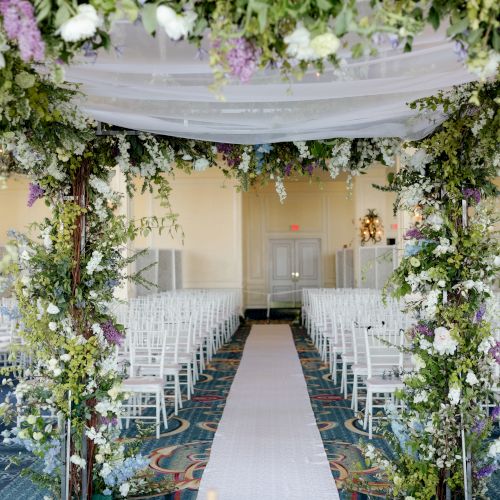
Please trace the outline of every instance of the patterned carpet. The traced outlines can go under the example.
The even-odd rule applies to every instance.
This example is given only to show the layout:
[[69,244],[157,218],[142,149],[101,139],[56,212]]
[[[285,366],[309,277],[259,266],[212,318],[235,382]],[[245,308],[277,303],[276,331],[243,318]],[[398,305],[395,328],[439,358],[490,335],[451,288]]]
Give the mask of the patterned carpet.
[[[151,455],[151,467],[160,474],[169,476],[175,481],[178,491],[168,498],[176,500],[192,500],[196,498],[200,479],[209,456],[211,444],[224,407],[226,398],[239,363],[250,328],[246,326],[240,328],[230,343],[222,348],[215,356],[197,385],[192,400],[186,403],[177,417],[169,417],[169,429],[163,432],[159,441],[153,435],[143,441],[142,453]],[[332,383],[327,366],[322,363],[316,350],[300,328],[293,328],[294,338],[307,382],[312,405],[325,446],[328,458],[342,499],[360,500],[367,498],[367,485],[372,498],[384,498],[384,483],[374,475],[376,471],[366,466],[358,444],[360,438],[368,439],[350,408],[350,402],[343,399],[338,388]],[[36,488],[28,479],[19,476],[21,469],[34,463],[33,458],[16,448],[0,443],[0,500],[43,500],[44,493]],[[21,465],[2,470],[8,463],[9,455],[20,453]],[[497,477],[496,484],[492,485],[491,498],[500,498]],[[372,443],[390,453],[385,442],[375,438]],[[136,430],[132,427],[126,433],[132,436]]]

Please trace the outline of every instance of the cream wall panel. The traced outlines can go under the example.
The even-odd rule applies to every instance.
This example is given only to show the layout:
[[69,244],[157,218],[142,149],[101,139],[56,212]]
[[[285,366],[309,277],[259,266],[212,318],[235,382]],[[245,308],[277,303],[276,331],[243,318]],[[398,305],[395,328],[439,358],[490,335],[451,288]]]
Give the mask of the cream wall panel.
[[43,200],[36,201],[32,208],[26,206],[29,190],[29,182],[26,177],[15,176],[7,180],[7,189],[0,189],[0,213],[2,214],[0,218],[0,245],[4,245],[8,240],[7,231],[11,229],[26,233],[28,232],[28,227],[31,223],[41,221],[44,217],[49,216],[50,212]]
[[[228,182],[220,171],[213,169],[200,173],[195,172],[189,175],[179,171],[171,182],[172,187],[171,202],[174,212],[179,214],[178,219],[182,231],[172,236],[167,231],[160,235],[153,233],[147,238],[140,239],[135,243],[136,248],[144,247],[155,248],[172,248],[181,250],[182,260],[183,286],[187,288],[226,287],[242,287],[242,254],[241,209],[242,196],[234,187],[233,182]],[[165,211],[158,200],[148,193],[133,200],[135,218],[151,214],[161,216]]]

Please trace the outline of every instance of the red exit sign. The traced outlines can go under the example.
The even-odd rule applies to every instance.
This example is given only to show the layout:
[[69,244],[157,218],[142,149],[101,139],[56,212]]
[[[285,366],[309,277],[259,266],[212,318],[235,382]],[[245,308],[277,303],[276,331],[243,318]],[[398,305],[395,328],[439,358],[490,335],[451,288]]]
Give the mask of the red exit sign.
[[300,227],[298,224],[293,224],[290,226],[290,230],[293,232],[295,232],[299,231]]

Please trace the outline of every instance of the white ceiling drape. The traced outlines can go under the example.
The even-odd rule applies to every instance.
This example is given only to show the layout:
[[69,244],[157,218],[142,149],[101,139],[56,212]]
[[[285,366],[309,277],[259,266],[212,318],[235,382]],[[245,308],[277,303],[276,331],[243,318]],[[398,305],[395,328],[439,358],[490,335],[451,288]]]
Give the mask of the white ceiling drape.
[[224,102],[208,89],[213,79],[207,56],[200,59],[197,49],[185,42],[172,43],[162,32],[155,38],[149,37],[141,26],[123,22],[114,26],[113,43],[119,49],[99,53],[97,57],[83,58],[67,70],[67,79],[81,83],[86,97],[82,107],[97,120],[119,126],[161,134],[220,142],[246,144],[339,137],[397,137],[422,138],[443,118],[437,113],[431,122],[408,108],[405,104],[417,98],[434,94],[437,90],[474,79],[456,58],[443,32],[428,31],[415,39],[413,51],[408,53],[386,46],[381,47],[380,56],[349,61],[340,69],[328,68],[320,75],[311,70],[301,81],[285,82],[277,71],[261,71],[247,84],[233,81],[223,89]]

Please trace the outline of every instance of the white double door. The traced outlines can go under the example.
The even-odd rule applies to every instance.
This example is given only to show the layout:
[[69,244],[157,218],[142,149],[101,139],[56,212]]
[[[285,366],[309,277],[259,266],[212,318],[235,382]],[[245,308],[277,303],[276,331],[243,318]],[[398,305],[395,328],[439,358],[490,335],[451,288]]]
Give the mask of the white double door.
[[301,303],[301,292],[303,288],[316,288],[321,287],[321,239],[269,239],[269,289],[272,304],[283,303],[297,305]]

